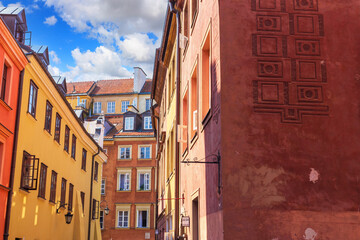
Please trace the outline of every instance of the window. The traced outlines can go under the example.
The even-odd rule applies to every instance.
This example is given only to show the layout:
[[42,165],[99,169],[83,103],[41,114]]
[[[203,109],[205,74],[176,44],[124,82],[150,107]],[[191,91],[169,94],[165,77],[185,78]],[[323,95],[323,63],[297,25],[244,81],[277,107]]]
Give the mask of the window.
[[65,126],[65,130],[64,145],[64,150],[67,152],[69,152],[69,142],[70,134],[70,130],[68,126]]
[[146,106],[145,111],[146,111],[150,110],[151,106],[151,99],[146,99]]
[[210,43],[210,34],[209,32],[207,36],[201,51],[201,68],[202,73],[201,82],[201,100],[202,98],[201,104],[202,102],[201,120],[203,120],[207,115],[211,106],[211,74]]
[[53,106],[51,105],[49,101],[47,101],[46,104],[45,120],[45,124],[44,129],[47,130],[50,134],[51,129],[51,125],[52,111]]
[[50,200],[48,201],[55,203],[56,193],[56,189],[57,177],[57,173],[54,171],[52,171],[51,181],[50,192]]
[[150,178],[151,174],[150,171],[148,172],[138,172],[138,186],[137,190],[142,191],[149,191],[150,189]]
[[148,225],[148,216],[149,218],[148,210],[137,210],[137,227],[140,228],[146,228],[150,227]]
[[5,63],[4,65],[2,79],[1,87],[0,92],[0,99],[4,101],[5,101],[6,89],[7,82],[8,68]]
[[144,129],[152,129],[152,125],[151,118],[150,116],[146,116],[145,118],[144,116]]
[[124,147],[120,147],[119,145],[119,151],[118,155],[119,153],[118,159],[131,159],[131,146]]
[[140,154],[139,158],[142,159],[150,159],[151,157],[151,147],[149,146],[140,146]]
[[60,206],[63,206],[63,208],[65,204],[66,192],[66,184],[67,180],[63,178],[62,177],[61,188],[61,195],[60,202]]
[[25,151],[24,150],[23,157],[22,170],[21,179],[21,183],[20,187],[27,190],[36,190],[37,186],[37,184],[38,178],[37,180],[38,175],[39,159],[37,158],[33,155],[31,155]]
[[80,105],[79,106],[83,107],[81,108],[86,108],[86,104],[87,100],[86,99],[82,99],[80,102]]
[[101,102],[94,102],[93,111],[94,109],[94,114],[98,114],[101,113]]
[[61,118],[59,114],[57,113],[56,114],[55,127],[55,131],[54,138],[56,142],[57,140],[58,144],[60,142],[60,138],[61,122]]
[[124,114],[125,111],[126,113],[129,105],[129,101],[122,101],[121,104],[121,110]]
[[119,172],[118,175],[118,190],[121,191],[130,191],[130,184],[131,170],[128,172]]
[[187,129],[188,123],[188,108],[189,110],[188,103],[188,90],[187,90],[184,96],[182,103],[182,128],[179,129],[179,134],[181,139],[182,145],[182,153],[184,154],[188,147],[188,133]]
[[72,211],[73,199],[73,191],[74,187],[73,184],[70,183],[69,186],[69,193],[68,206],[68,210],[71,211]]
[[99,201],[98,201],[95,199],[93,199],[92,210],[92,219],[98,219],[99,217]]
[[126,117],[125,120],[125,130],[134,130],[134,117]]
[[95,136],[98,137],[101,135],[101,128],[96,128],[95,131]]
[[76,156],[76,139],[77,139],[75,135],[73,133],[72,138],[72,145],[71,156],[74,160]]
[[197,66],[196,66],[193,72],[191,79],[191,90],[190,88],[191,94],[191,117],[192,121],[191,130],[191,137],[193,138],[197,132],[198,127],[197,115],[198,117],[197,105],[198,107],[197,96],[197,85],[198,87],[197,78]]
[[38,87],[33,83],[35,82],[31,81],[30,82],[29,98],[28,111],[35,119],[36,113],[36,109],[37,99]]
[[101,195],[105,195],[105,188],[106,180],[104,179],[102,179],[101,184]]
[[129,227],[129,211],[118,211],[118,222],[117,227],[120,228],[125,228]]
[[86,164],[87,156],[87,152],[84,148],[83,150],[82,155],[82,162],[81,169],[85,171],[86,171]]
[[98,169],[99,165],[97,161],[95,161],[94,174],[94,180],[97,181],[98,181]]
[[192,200],[192,226],[193,230],[192,237],[194,240],[198,240],[199,238],[199,213],[198,198]]
[[104,229],[104,211],[100,211],[100,219],[99,217],[100,224],[100,228],[103,229]]
[[198,10],[198,0],[191,0],[191,18],[192,22],[191,23],[191,27],[194,27],[194,24],[197,16]]
[[85,193],[84,192],[80,192],[81,197],[82,209],[82,210],[84,214],[84,210],[85,198]]
[[38,197],[40,197],[45,199],[46,180],[47,176],[47,166],[45,164],[41,163],[40,173],[39,182],[39,188]]
[[114,101],[112,102],[108,102],[107,105],[107,112],[110,113],[115,113],[115,102]]

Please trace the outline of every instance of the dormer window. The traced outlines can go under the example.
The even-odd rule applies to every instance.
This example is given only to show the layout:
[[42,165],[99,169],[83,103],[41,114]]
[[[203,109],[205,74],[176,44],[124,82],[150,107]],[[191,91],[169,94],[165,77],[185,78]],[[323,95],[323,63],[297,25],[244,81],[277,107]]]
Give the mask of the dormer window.
[[148,130],[151,129],[152,129],[152,125],[151,118],[150,116],[146,116],[145,118],[144,116],[144,129]]
[[134,117],[126,117],[125,120],[125,130],[134,130]]

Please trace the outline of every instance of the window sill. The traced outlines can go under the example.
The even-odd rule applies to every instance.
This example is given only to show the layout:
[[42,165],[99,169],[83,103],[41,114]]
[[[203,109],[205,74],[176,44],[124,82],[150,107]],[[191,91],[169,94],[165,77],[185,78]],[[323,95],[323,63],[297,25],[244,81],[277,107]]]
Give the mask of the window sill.
[[86,173],[87,171],[85,169],[81,169],[82,171],[82,172]]
[[50,130],[44,129],[43,129],[46,134],[48,134],[49,137],[53,136],[52,135],[50,132]]
[[39,196],[37,198],[43,201],[47,200],[46,199],[45,197]]
[[188,150],[188,146],[184,151],[182,155],[182,157],[184,160],[187,156],[189,151]]
[[6,109],[9,111],[13,110],[4,100],[0,99],[0,106],[1,104],[4,108],[5,106],[5,110]]
[[196,23],[199,12],[199,5],[198,8],[195,14],[195,15],[192,20],[191,27],[191,33],[190,33],[192,36]]
[[35,120],[36,121],[37,121],[36,117],[29,112],[27,110],[27,115],[31,116],[31,119]]
[[123,158],[125,159],[119,158],[118,157],[117,161],[130,161],[133,159],[131,158],[125,158],[127,159]]
[[51,200],[49,200],[49,203],[52,205],[56,205],[55,201]]
[[66,152],[68,155],[69,153],[69,151],[65,149],[63,149],[65,153]]
[[136,190],[136,192],[151,192],[151,190],[138,190],[140,189]]
[[114,229],[123,230],[130,230],[130,227],[117,227]]
[[131,188],[130,190],[116,190],[116,192],[131,192]]
[[154,159],[150,158],[138,158],[137,160],[146,161],[150,161]]
[[149,228],[151,227],[137,227],[134,229],[139,230],[151,229]]
[[20,187],[19,189],[21,193],[22,192],[26,194],[29,194],[30,192],[30,191]]
[[203,132],[205,128],[210,121],[210,120],[212,117],[212,113],[211,108],[210,108],[205,116],[202,121],[202,127],[201,131]]
[[191,140],[190,149],[192,149],[197,141],[198,140],[198,136],[197,131]]

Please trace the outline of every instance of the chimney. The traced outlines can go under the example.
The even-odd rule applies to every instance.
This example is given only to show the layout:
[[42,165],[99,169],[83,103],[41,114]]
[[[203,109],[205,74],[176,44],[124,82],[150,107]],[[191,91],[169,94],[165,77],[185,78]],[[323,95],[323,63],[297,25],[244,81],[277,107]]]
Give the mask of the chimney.
[[134,67],[134,92],[140,92],[146,80],[146,76],[147,76],[143,70],[139,67]]

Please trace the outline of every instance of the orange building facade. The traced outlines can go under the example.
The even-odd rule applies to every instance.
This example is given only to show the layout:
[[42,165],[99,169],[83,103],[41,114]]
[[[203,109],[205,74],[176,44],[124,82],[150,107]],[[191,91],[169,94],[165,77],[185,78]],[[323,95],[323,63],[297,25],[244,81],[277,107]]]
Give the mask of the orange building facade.
[[14,141],[17,131],[16,127],[18,103],[19,94],[21,94],[21,89],[19,90],[20,82],[22,78],[22,72],[28,61],[7,27],[0,17],[0,72],[1,76],[0,83],[0,235],[2,239],[4,233],[5,221],[7,213],[7,207],[9,192],[11,195],[11,171],[13,155]]

